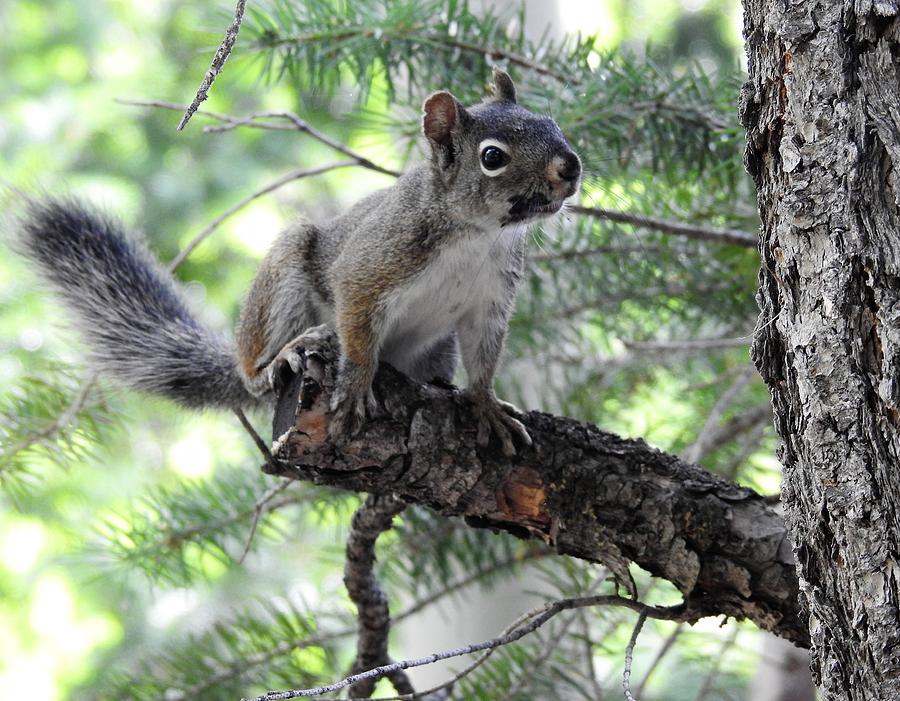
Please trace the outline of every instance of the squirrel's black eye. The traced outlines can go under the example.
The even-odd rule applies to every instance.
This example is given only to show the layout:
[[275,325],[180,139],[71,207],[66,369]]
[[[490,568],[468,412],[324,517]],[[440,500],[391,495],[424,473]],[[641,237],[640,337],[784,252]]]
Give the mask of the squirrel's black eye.
[[502,150],[496,146],[486,146],[481,153],[481,162],[485,169],[490,170],[496,170],[506,165],[509,161],[509,156]]

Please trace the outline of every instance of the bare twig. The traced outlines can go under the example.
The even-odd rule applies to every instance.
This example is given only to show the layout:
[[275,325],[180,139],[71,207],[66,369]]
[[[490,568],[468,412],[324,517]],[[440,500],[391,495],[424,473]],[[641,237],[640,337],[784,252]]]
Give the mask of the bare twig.
[[631,690],[630,679],[632,671],[633,654],[637,639],[647,617],[647,613],[643,610],[639,616],[629,641],[625,650],[625,656],[623,676],[622,680],[624,695],[627,701],[636,701]]
[[694,443],[685,450],[682,456],[685,461],[695,463],[718,446],[712,440],[712,436],[719,424],[721,418],[743,389],[758,374],[754,366],[748,364],[745,369],[739,374],[728,388],[718,399],[709,414]]
[[240,556],[237,560],[237,564],[243,564],[248,554],[255,536],[259,521],[265,508],[273,498],[286,489],[288,485],[293,481],[284,479],[281,482],[268,490],[257,500],[254,507],[250,530],[245,544]]
[[518,625],[507,633],[480,643],[464,646],[418,658],[405,660],[349,676],[333,684],[302,690],[275,691],[253,698],[252,701],[281,701],[287,699],[316,696],[337,691],[364,679],[383,676],[395,669],[406,669],[427,665],[442,660],[492,649],[515,642],[532,632],[559,613],[577,608],[601,606],[622,606],[643,614],[644,616],[663,620],[694,621],[699,616],[682,606],[666,607],[650,606],[634,600],[612,595],[599,595],[586,597],[564,599],[548,603],[529,612],[518,619]]
[[691,225],[655,217],[649,217],[626,212],[595,207],[588,207],[572,205],[566,209],[590,217],[627,224],[693,239],[732,244],[752,248],[757,247],[757,236],[741,230]]
[[177,255],[170,265],[170,270],[173,270],[183,262],[189,254],[226,219],[258,198],[275,190],[293,181],[321,174],[335,169],[358,165],[355,161],[339,161],[312,168],[296,169],[282,176],[244,198],[220,215],[195,236]]
[[712,350],[730,348],[749,348],[750,336],[740,337],[709,338],[701,339],[684,339],[668,341],[655,341],[647,342],[623,341],[624,345],[629,349],[634,351],[668,353],[676,351]]
[[[514,686],[498,695],[498,699],[502,694],[509,698],[515,698],[522,691],[529,679],[533,677],[554,653],[558,652],[557,646],[549,642],[545,642],[541,653],[528,661],[527,672],[522,673]],[[557,628],[551,627],[546,635],[552,640],[561,640],[567,635],[569,630],[576,622],[583,620],[581,615],[585,609],[575,609],[569,617]],[[591,586],[585,593],[590,594],[597,590],[610,574],[604,569],[602,575],[596,578]]]
[[[353,672],[358,673],[374,667],[389,665],[388,640],[391,624],[386,596],[374,574],[376,540],[380,535],[391,527],[394,517],[403,511],[406,503],[392,496],[369,495],[363,505],[354,513],[349,537],[346,546],[346,560],[344,572],[344,582],[351,600],[356,604],[358,615],[358,634],[356,659],[353,665]],[[387,674],[395,689],[402,694],[411,694],[415,691],[404,671],[396,668]],[[371,677],[359,681],[350,686],[349,692],[352,697],[370,698],[378,678]]]
[[[206,110],[198,110],[197,114],[213,119],[222,124],[203,127],[205,132],[222,132],[241,127],[280,131],[296,131],[307,134],[319,142],[352,159],[360,166],[393,177],[399,177],[401,172],[378,164],[337,140],[318,130],[293,112],[256,112],[244,117],[239,117]],[[134,100],[118,99],[118,103],[134,106],[151,107],[172,110],[182,110],[181,106],[175,103],[160,101]],[[287,123],[259,121],[265,119],[284,119]]]
[[725,465],[721,469],[721,474],[727,478],[733,480],[737,480],[737,475],[738,471],[750,457],[754,453],[759,449],[764,435],[767,429],[773,425],[771,411],[769,411],[747,432],[741,443],[740,451]]
[[233,411],[244,428],[250,436],[259,450],[262,454],[266,462],[270,464],[274,462],[274,457],[269,448],[249,421],[241,408],[235,408]]
[[246,0],[237,0],[233,20],[214,56],[211,64],[204,77],[192,102],[183,115],[176,130],[182,130],[203,101],[207,99],[209,90],[224,66],[225,62],[230,54],[240,30],[245,8]]
[[652,674],[664,658],[672,648],[677,639],[684,630],[683,624],[678,624],[672,632],[668,635],[663,644],[650,664],[636,692],[638,697],[642,696],[644,690]]
[[772,421],[772,407],[769,400],[765,400],[747,411],[733,417],[710,433],[705,442],[704,450],[708,453],[714,451],[740,434]]
[[579,609],[579,617],[582,629],[584,660],[584,664],[586,672],[586,676],[591,685],[592,692],[596,701],[602,700],[602,688],[597,677],[594,661],[594,647],[595,643],[591,635],[590,624],[585,613],[585,609]]
[[[284,111],[285,112],[269,112],[255,113],[243,118],[228,118],[224,124],[205,127],[206,132],[221,132],[244,126],[259,128],[296,131],[307,134],[321,143],[353,159],[359,166],[393,177],[399,177],[402,172],[384,167],[367,158],[339,141],[318,130],[300,117],[296,113]],[[289,124],[285,125],[261,122],[255,120],[267,118],[288,120]]]
[[712,690],[715,682],[720,673],[723,659],[726,654],[736,641],[739,629],[735,625],[728,638],[723,641],[719,654],[715,658],[714,663],[705,678],[694,701],[704,701]]
[[595,247],[563,250],[559,251],[551,251],[529,255],[529,262],[542,262],[565,261],[607,254],[617,255],[633,253],[643,255],[649,252],[661,250],[656,246],[600,245]]

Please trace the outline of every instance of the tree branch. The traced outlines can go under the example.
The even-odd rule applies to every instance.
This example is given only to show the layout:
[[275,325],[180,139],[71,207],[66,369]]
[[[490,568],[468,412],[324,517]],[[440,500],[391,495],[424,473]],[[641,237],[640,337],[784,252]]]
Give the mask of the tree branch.
[[693,239],[732,244],[747,247],[756,248],[758,239],[756,235],[739,230],[713,227],[703,227],[655,217],[651,217],[625,212],[595,207],[587,207],[575,205],[569,205],[566,210],[594,218],[627,224]]
[[173,270],[180,265],[196,248],[203,241],[214,232],[222,222],[255,200],[291,182],[302,179],[319,175],[333,170],[358,165],[352,160],[329,163],[317,167],[296,169],[276,179],[237,202],[220,215],[196,235],[177,255],[170,264],[169,270]]
[[237,0],[233,20],[215,54],[210,66],[205,75],[192,102],[185,111],[176,129],[182,130],[203,101],[207,99],[209,89],[221,71],[234,45],[241,26],[245,9],[246,0]]
[[[346,560],[344,572],[344,582],[350,597],[358,610],[358,634],[356,659],[353,666],[354,674],[379,666],[389,665],[388,640],[391,624],[387,598],[374,574],[375,556],[375,545],[379,535],[391,527],[394,517],[405,509],[405,502],[392,496],[380,496],[370,495],[362,506],[354,513],[350,534],[346,546]],[[378,678],[372,677],[360,681],[349,688],[350,697],[370,698]],[[403,670],[395,670],[387,675],[399,694],[415,693],[411,684]]]
[[276,471],[282,476],[374,494],[394,494],[407,502],[426,505],[445,516],[462,516],[470,526],[505,530],[524,538],[535,537],[555,547],[557,552],[604,564],[621,573],[630,560],[681,590],[687,606],[700,615],[723,615],[752,620],[758,625],[800,645],[808,645],[808,630],[798,603],[798,584],[783,521],[759,495],[646,445],[643,441],[624,439],[570,419],[532,412],[522,417],[535,443],[514,459],[505,458],[497,445],[476,448],[476,426],[470,406],[456,391],[415,383],[387,366],[382,366],[373,388],[381,401],[380,415],[366,423],[359,435],[336,446],[327,440],[329,392],[333,388],[337,353],[336,341],[332,348],[306,356],[307,373],[288,384],[278,403],[274,420]]
[[697,620],[698,614],[683,606],[661,607],[648,605],[641,602],[613,595],[597,595],[593,596],[563,599],[550,602],[521,616],[499,636],[485,641],[418,658],[401,661],[349,676],[335,683],[310,689],[279,691],[271,691],[250,701],[282,701],[288,699],[318,696],[336,691],[368,678],[375,678],[386,675],[395,670],[403,670],[486,650],[492,650],[517,641],[536,630],[553,617],[564,611],[587,607],[610,606],[621,606],[639,612],[642,618],[648,617],[662,620],[689,621]]

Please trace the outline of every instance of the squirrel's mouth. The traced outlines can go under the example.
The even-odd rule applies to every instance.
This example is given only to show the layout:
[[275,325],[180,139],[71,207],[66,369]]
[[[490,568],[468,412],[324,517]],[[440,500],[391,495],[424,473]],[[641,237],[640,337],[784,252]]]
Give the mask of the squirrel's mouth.
[[517,222],[536,217],[553,215],[562,208],[565,198],[552,200],[540,193],[534,193],[527,196],[517,196],[509,199],[511,206],[505,219],[505,223]]
[[557,213],[562,207],[564,203],[565,199],[560,199],[558,200],[552,200],[545,204],[541,205],[536,205],[533,210],[533,214],[538,214],[551,215]]

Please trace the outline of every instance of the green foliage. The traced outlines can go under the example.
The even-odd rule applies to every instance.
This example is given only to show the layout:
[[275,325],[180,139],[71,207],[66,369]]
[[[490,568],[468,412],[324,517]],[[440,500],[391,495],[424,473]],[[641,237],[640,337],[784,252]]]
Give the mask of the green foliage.
[[18,384],[0,398],[0,488],[12,497],[23,496],[24,492],[34,487],[42,471],[34,470],[37,464],[48,463],[63,468],[82,463],[92,455],[95,447],[106,439],[116,422],[106,403],[95,398],[99,393],[94,380],[61,363],[45,362],[34,368],[39,374],[22,376]]
[[[245,696],[255,690],[260,694],[274,684],[289,686],[296,684],[314,685],[320,677],[339,666],[338,641],[355,630],[347,616],[333,616],[319,609],[313,610],[284,601],[261,604],[218,622],[204,633],[169,642],[164,652],[141,656],[127,664],[127,669],[110,669],[92,689],[81,692],[93,698],[147,700],[164,698],[172,701],[192,699],[231,700]],[[337,623],[341,630],[338,634],[320,632],[319,627],[326,623]]]
[[[140,571],[151,581],[168,587],[186,586],[208,577],[242,557],[245,548],[257,547],[265,540],[282,539],[288,524],[297,522],[296,515],[287,516],[283,513],[290,508],[307,504],[315,498],[316,489],[298,484],[280,494],[274,494],[262,474],[242,467],[218,471],[215,480],[178,482],[174,487],[156,487],[125,512],[107,516],[97,528],[101,539],[91,550],[98,556],[105,556],[127,572]],[[250,530],[258,506],[259,516],[252,539]]]

